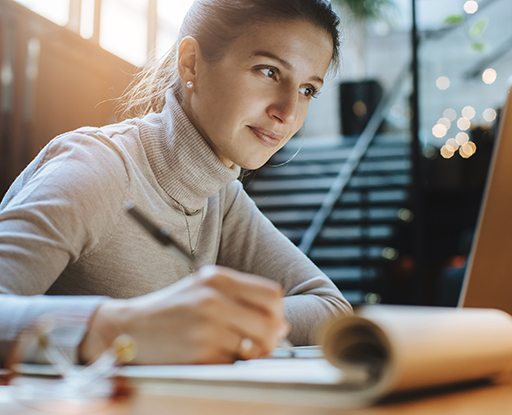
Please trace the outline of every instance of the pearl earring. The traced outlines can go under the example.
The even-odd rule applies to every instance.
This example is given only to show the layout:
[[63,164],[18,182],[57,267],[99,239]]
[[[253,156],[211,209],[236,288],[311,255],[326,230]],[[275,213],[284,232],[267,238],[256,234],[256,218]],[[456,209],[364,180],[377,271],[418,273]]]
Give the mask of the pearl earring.
[[194,83],[192,81],[188,81],[186,84],[186,86],[188,89],[192,89],[194,87]]

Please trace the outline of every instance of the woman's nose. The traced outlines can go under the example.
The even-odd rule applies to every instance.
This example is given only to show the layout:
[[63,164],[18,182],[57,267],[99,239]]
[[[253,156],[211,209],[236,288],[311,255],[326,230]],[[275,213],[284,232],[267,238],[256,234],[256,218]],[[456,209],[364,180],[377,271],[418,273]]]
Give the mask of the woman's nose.
[[272,118],[277,119],[280,123],[287,124],[292,124],[296,121],[297,117],[298,91],[295,90],[293,91],[287,88],[281,88],[277,93],[272,103],[268,109],[269,114]]

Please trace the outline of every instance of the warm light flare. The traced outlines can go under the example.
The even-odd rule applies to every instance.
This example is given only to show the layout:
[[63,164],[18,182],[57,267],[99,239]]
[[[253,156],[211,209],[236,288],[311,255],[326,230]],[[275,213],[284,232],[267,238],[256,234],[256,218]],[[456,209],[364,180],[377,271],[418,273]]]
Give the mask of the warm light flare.
[[476,146],[474,142],[469,141],[469,142],[460,147],[459,152],[462,158],[468,158],[475,154],[476,150]]
[[455,152],[450,149],[446,147],[448,146],[444,146],[440,148],[440,153],[443,158],[448,159],[452,157],[453,157],[454,153]]
[[445,125],[441,124],[436,124],[432,129],[432,133],[435,137],[440,138],[444,137],[447,133],[448,130]]
[[459,144],[458,143],[454,138],[451,138],[446,141],[445,146],[447,149],[453,152],[454,152],[459,148]]

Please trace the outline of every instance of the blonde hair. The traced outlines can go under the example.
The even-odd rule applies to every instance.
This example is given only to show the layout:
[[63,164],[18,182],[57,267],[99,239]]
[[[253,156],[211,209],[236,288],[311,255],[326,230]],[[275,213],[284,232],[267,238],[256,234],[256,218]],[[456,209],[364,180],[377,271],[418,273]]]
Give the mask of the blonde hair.
[[175,43],[162,60],[150,62],[136,74],[128,87],[121,97],[117,100],[116,111],[121,118],[138,117],[143,117],[150,113],[158,113],[162,112],[165,102],[165,91],[171,89],[175,91],[176,96],[181,96],[181,80],[177,68],[177,53],[178,43]]

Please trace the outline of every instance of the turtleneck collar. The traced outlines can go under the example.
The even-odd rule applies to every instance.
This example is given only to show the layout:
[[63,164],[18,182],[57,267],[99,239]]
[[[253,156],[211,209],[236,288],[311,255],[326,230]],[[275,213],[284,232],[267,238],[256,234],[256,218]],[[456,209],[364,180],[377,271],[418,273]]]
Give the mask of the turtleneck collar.
[[207,198],[217,193],[221,187],[237,178],[240,172],[240,166],[234,165],[230,168],[224,165],[190,121],[170,89],[166,94],[166,104],[161,114],[150,114],[143,119],[140,126],[142,142],[152,170],[159,184],[170,197],[184,206],[187,211],[192,212],[205,206]]

